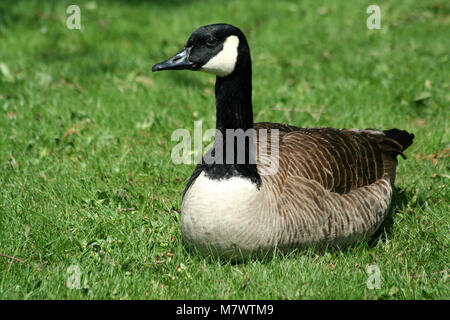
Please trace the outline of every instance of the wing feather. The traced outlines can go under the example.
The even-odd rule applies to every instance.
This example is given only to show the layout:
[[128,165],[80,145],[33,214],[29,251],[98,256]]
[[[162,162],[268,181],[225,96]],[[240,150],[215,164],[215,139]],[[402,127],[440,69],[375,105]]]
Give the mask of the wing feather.
[[369,185],[384,177],[388,177],[392,184],[395,178],[395,169],[397,164],[396,155],[402,154],[403,148],[401,144],[393,139],[386,136],[382,131],[372,130],[339,129],[325,128],[300,128],[292,126],[266,122],[254,124],[255,129],[280,130],[280,161],[285,162],[285,175],[302,177],[313,180],[321,184],[327,190],[340,194],[344,194],[361,187]]

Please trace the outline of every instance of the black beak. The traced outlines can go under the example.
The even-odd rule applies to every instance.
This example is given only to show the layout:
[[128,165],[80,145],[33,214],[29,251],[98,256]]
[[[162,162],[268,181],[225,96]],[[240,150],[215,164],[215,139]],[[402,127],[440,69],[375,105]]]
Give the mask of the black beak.
[[164,61],[156,64],[152,67],[152,72],[166,70],[176,70],[189,69],[195,64],[189,61],[189,57],[191,49],[190,47],[186,47],[167,60]]

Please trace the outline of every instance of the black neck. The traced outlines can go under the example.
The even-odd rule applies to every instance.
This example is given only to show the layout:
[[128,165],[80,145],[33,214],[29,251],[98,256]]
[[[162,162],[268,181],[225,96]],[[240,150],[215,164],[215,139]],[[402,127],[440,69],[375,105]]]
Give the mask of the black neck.
[[252,93],[251,65],[246,65],[240,70],[236,70],[231,75],[224,77],[217,77],[215,89],[216,99],[216,129],[220,130],[224,136],[226,129],[239,129],[246,130],[253,127]]
[[[213,153],[216,154],[221,148],[223,156],[223,163],[215,163],[208,165],[205,170],[208,175],[213,178],[218,179],[230,178],[234,176],[240,176],[249,179],[259,185],[260,181],[260,176],[258,175],[253,153],[248,150],[253,147],[251,139],[246,139],[245,150],[245,159],[244,163],[238,163],[238,156],[239,150],[237,150],[238,140],[227,141],[227,130],[241,130],[245,132],[253,127],[252,92],[252,80],[250,54],[247,56],[241,56],[233,71],[230,75],[223,77],[217,77],[215,89],[216,99],[216,129],[222,134],[223,144],[218,143],[217,136],[215,140]],[[227,142],[234,145],[234,158],[231,162],[227,160]]]

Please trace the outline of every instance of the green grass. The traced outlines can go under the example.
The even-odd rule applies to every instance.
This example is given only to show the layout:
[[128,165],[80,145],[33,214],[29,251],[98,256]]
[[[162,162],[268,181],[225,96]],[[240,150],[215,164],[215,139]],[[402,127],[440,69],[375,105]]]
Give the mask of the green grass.
[[[144,1],[80,1],[82,30],[70,30],[65,27],[66,7],[75,1],[17,1],[0,2],[0,254],[17,257],[21,262],[0,255],[0,299],[412,299],[450,299],[447,270],[449,263],[449,87],[450,7],[447,1],[380,1],[382,30],[368,30],[366,9],[373,1]],[[255,120],[279,122],[308,127],[402,128],[416,134],[415,142],[407,151],[408,160],[399,160],[397,188],[392,214],[377,237],[344,250],[308,251],[233,264],[187,251],[181,241],[179,212],[182,190],[195,165],[174,165],[171,161],[172,131],[180,127],[193,132],[194,120],[203,120],[203,129],[215,127],[213,76],[189,71],[151,74],[151,66],[179,50],[193,30],[202,25],[225,21],[238,26],[247,34],[252,51]],[[380,289],[367,289],[367,265],[378,265],[382,278]],[[71,265],[79,266],[81,274],[80,289],[67,289]]]

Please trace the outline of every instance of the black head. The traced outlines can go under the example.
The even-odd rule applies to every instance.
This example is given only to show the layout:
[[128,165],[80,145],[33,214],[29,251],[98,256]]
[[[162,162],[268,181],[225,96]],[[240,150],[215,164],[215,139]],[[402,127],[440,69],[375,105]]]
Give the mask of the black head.
[[236,70],[237,66],[245,62],[249,63],[250,57],[249,49],[246,38],[240,29],[228,24],[214,24],[201,27],[192,33],[183,49],[167,60],[153,66],[152,71],[189,69],[202,71],[214,74],[221,77],[228,76]]

